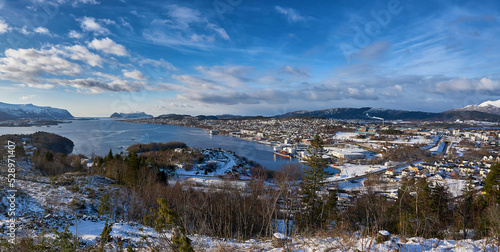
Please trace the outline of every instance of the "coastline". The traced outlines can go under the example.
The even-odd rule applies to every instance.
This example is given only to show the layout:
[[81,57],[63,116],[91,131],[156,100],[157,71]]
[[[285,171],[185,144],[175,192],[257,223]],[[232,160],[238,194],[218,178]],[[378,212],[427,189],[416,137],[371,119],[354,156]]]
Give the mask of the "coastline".
[[27,119],[25,120],[9,120],[0,122],[0,127],[31,127],[52,126],[56,126],[63,123],[73,123],[70,121],[75,119],[54,120],[35,120]]

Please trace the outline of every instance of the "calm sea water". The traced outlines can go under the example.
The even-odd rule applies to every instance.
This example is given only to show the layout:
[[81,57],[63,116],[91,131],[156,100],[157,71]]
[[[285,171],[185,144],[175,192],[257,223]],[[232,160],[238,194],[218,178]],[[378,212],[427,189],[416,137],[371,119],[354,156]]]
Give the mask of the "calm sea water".
[[185,142],[189,147],[206,148],[220,148],[233,151],[239,155],[255,161],[270,169],[277,169],[283,164],[292,162],[297,163],[296,159],[289,159],[274,155],[272,147],[254,142],[242,140],[238,138],[216,135],[210,135],[207,131],[200,129],[168,125],[141,124],[122,122],[113,119],[104,118],[96,120],[73,120],[72,123],[64,123],[57,126],[27,127],[0,127],[0,135],[7,134],[29,134],[39,131],[52,132],[70,139],[76,144],[72,153],[79,154],[83,154],[90,157],[92,154],[101,155],[106,155],[110,149],[115,153],[123,152],[129,145],[140,143],[178,141]]

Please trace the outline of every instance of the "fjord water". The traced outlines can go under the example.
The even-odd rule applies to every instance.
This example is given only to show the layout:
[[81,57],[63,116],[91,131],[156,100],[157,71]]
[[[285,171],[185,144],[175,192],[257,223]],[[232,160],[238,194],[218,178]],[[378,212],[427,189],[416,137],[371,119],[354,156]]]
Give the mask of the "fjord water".
[[248,141],[233,137],[216,135],[210,135],[207,131],[200,129],[169,125],[143,124],[124,122],[107,118],[102,118],[95,120],[74,120],[70,123],[62,123],[57,126],[25,127],[0,127],[0,135],[7,134],[30,134],[39,131],[43,131],[57,134],[68,138],[74,142],[75,146],[73,152],[75,154],[83,154],[89,157],[93,154],[100,155],[107,155],[110,149],[116,154],[125,150],[129,145],[140,143],[159,142],[178,141],[185,142],[189,147],[200,148],[220,148],[233,151],[237,154],[261,164],[270,169],[277,169],[283,164],[291,162],[297,162],[296,158],[292,160],[274,155],[272,147],[254,142]]

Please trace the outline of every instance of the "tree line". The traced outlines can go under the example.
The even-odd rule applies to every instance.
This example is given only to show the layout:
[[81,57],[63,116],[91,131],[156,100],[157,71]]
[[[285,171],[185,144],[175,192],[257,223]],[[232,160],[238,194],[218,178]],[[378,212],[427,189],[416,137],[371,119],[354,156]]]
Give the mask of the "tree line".
[[[263,169],[257,167],[252,173],[253,178],[246,188],[235,187],[229,179],[222,186],[202,188],[193,187],[179,182],[165,183],[169,179],[159,175],[159,170],[151,165],[151,152],[148,158],[132,153],[119,161],[111,155],[101,161],[106,170],[94,171],[111,177],[124,184],[130,192],[126,193],[116,191],[112,197],[114,202],[110,209],[121,209],[117,211],[107,210],[115,218],[128,218],[132,220],[140,220],[151,212],[147,209],[157,207],[157,199],[161,198],[177,213],[179,222],[186,228],[186,232],[221,237],[241,238],[266,237],[276,231],[279,223],[285,223],[287,235],[322,232],[347,232],[383,230],[406,237],[446,238],[483,237],[496,236],[500,227],[500,217],[498,213],[500,176],[499,172],[500,164],[493,165],[485,182],[484,191],[476,191],[471,179],[467,182],[461,197],[453,197],[446,185],[427,181],[425,178],[413,178],[403,182],[397,193],[397,198],[392,198],[376,193],[369,186],[366,193],[347,195],[327,187],[324,181],[329,174],[325,171],[326,165],[320,156],[322,151],[322,142],[317,136],[311,143],[307,167],[303,169],[299,166],[292,164],[285,165],[273,174],[271,179]],[[116,175],[108,174],[116,166]],[[131,209],[135,209],[134,214],[126,214]],[[116,178],[122,173],[124,178]],[[271,187],[268,182],[274,182]]]

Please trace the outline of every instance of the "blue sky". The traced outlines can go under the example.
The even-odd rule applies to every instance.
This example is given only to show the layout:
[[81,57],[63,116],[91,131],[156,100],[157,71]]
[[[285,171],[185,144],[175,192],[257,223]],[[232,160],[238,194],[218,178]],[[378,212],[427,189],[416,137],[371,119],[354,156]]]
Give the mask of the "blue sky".
[[297,110],[364,106],[437,112],[500,98],[500,54],[498,48],[500,37],[499,21],[500,3],[496,1],[420,1],[400,0],[372,1],[271,1],[227,0],[202,1],[58,0],[0,0],[0,101],[15,104],[27,103],[68,109],[75,116],[108,116],[114,112],[142,111],[155,115],[174,113],[197,115],[206,114],[275,115]]

